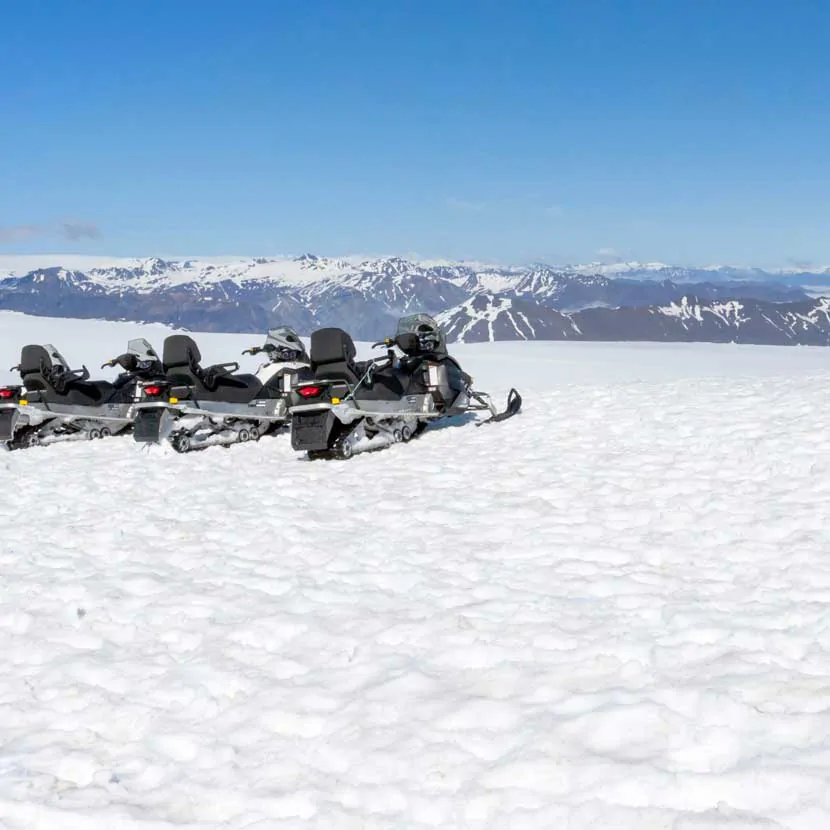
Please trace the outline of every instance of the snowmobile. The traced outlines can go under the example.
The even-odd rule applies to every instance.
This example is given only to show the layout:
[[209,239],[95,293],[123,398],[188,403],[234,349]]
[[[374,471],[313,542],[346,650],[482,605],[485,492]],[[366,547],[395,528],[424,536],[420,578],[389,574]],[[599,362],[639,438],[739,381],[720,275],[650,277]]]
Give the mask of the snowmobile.
[[311,339],[311,368],[314,374],[311,380],[298,383],[293,392],[290,410],[292,447],[308,454],[309,458],[349,458],[358,453],[382,448],[417,436],[432,422],[478,411],[488,411],[491,417],[477,424],[501,421],[518,414],[523,400],[515,389],[510,389],[506,409],[499,414],[488,394],[473,390],[473,380],[447,352],[445,335],[433,318],[425,314],[415,314],[400,318],[395,336],[373,344],[373,348],[386,346],[387,356],[360,363],[355,361],[356,350],[352,338],[341,328],[326,328],[313,332]]
[[237,373],[240,365],[236,362],[201,367],[201,352],[194,340],[185,334],[166,337],[163,348],[164,379],[138,384],[136,400],[136,421],[133,433],[135,441],[145,443],[161,443],[168,440],[175,450],[182,453],[215,445],[254,441],[286,424],[287,418],[287,395],[300,375],[310,372],[308,355],[298,335],[287,326],[268,330],[264,345],[245,349],[242,354],[264,354],[267,358],[255,374]]
[[105,438],[122,432],[131,426],[133,418],[132,408],[136,385],[161,373],[161,363],[151,345],[143,338],[129,340],[125,353],[103,364],[101,368],[120,366],[124,370],[113,383],[103,380],[91,380],[86,366],[73,371],[60,352],[52,344],[24,346],[21,352],[20,364],[12,369],[20,373],[21,385],[0,387],[0,443],[12,450],[67,441]]

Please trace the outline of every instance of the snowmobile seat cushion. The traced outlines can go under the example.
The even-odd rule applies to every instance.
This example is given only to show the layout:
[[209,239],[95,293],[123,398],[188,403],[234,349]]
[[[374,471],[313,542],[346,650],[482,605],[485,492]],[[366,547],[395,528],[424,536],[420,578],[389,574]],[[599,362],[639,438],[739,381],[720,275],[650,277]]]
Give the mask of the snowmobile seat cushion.
[[89,384],[97,389],[100,396],[106,400],[114,394],[115,390],[115,386],[113,383],[103,380],[97,380],[89,382]]
[[311,362],[313,367],[324,364],[344,362],[352,363],[356,355],[356,348],[350,335],[342,329],[336,328],[324,328],[313,332],[311,338]]
[[166,370],[182,367],[189,367],[193,365],[198,365],[201,360],[201,354],[197,345],[193,339],[186,335],[170,335],[165,339],[163,347],[163,363]]
[[91,382],[72,382],[67,385],[66,392],[61,398],[62,403],[91,406],[106,404],[114,394],[115,390],[113,385],[106,381],[93,381]]
[[362,376],[356,369],[354,364],[342,361],[328,363],[317,366],[314,373],[314,378],[318,380],[341,380],[353,386],[358,384]]
[[47,370],[52,368],[52,362],[48,352],[42,345],[27,345],[21,349],[20,369],[19,370],[22,377],[28,374],[39,374],[43,369]]
[[257,377],[251,374],[226,374],[215,377],[215,384],[209,387],[199,383],[195,393],[196,399],[209,400],[216,400],[231,403],[247,403],[256,398],[262,388],[262,384]]
[[397,401],[403,398],[406,392],[400,378],[392,371],[382,371],[373,376],[371,384],[364,385],[355,392],[355,399],[362,401]]

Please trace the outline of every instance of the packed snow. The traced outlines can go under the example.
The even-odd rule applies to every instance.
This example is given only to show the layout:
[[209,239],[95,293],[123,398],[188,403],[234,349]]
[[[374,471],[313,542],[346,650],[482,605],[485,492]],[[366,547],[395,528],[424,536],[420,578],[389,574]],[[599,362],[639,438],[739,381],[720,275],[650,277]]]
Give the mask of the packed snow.
[[[525,396],[524,412],[504,424],[431,429],[415,442],[343,462],[308,462],[292,451],[287,435],[188,455],[137,446],[129,437],[0,454],[5,485],[0,503],[0,655],[0,828],[264,830],[293,828],[723,830],[830,827],[830,405],[830,350],[669,344],[534,343],[462,345],[454,350],[480,387],[502,399],[512,384]],[[25,342],[53,342],[72,364],[96,367],[137,335],[161,347],[165,327],[34,318],[0,312],[0,383]],[[249,335],[196,335],[207,360],[235,360],[252,341]]]

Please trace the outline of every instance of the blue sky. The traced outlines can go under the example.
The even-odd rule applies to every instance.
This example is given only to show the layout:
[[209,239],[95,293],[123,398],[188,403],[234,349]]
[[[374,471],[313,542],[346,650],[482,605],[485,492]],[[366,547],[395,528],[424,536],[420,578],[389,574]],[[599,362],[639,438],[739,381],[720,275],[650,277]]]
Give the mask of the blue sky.
[[0,74],[0,253],[71,251],[132,256],[160,254],[390,253],[513,261],[586,261],[617,256],[688,263],[830,264],[830,4],[824,0],[615,0],[412,0],[271,2],[30,0],[3,6]]

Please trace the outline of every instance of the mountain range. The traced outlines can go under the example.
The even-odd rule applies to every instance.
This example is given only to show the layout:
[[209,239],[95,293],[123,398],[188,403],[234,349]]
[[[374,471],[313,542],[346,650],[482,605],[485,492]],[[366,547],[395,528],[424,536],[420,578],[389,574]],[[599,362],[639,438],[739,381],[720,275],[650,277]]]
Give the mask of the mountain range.
[[307,254],[297,257],[207,261],[192,259],[104,260],[93,258],[45,267],[4,267],[0,257],[0,308],[45,316],[162,322],[190,330],[260,333],[273,325],[290,325],[303,335],[325,325],[345,328],[358,340],[375,340],[394,332],[398,317],[418,310],[437,315],[452,343],[512,339],[646,340],[830,345],[830,320],[823,290],[830,294],[830,269],[770,271],[729,267],[688,268],[657,263],[628,263],[555,266],[539,263],[514,267],[464,262],[413,261],[398,257],[328,258]]

